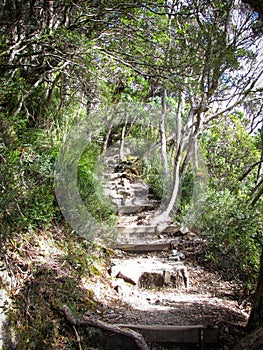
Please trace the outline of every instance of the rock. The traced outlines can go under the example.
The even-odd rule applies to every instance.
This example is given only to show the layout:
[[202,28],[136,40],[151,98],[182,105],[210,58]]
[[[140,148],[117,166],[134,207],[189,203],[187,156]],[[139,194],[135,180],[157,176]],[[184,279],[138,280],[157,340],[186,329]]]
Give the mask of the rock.
[[113,180],[111,181],[116,180],[117,180],[122,176],[124,175],[120,173],[103,173],[102,176],[106,179]]
[[176,251],[178,250],[172,249],[171,251],[171,255],[169,256],[169,260],[173,260],[178,261],[185,259],[185,255],[181,252]]
[[160,268],[158,272],[158,268],[152,271],[147,271],[143,272],[139,279],[138,287],[143,288],[159,287],[168,286],[172,287],[178,290],[182,289],[186,289],[189,287],[188,274],[185,265],[179,265],[181,266],[168,267]]
[[122,297],[127,297],[130,293],[130,289],[128,285],[127,287],[127,285],[123,279],[119,278],[118,278],[116,282],[113,286],[114,290]]
[[184,234],[184,238],[190,240],[196,240],[197,238],[197,234],[196,234],[193,232],[188,232],[185,236]]
[[10,349],[14,347],[13,346],[11,338],[13,331],[10,327],[9,321],[8,318],[8,310],[11,306],[11,300],[8,295],[8,292],[4,289],[0,289],[0,348],[1,350],[4,345],[4,344],[9,347],[10,345]]
[[118,182],[118,184],[121,188],[124,187],[124,188],[129,190],[131,189],[131,185],[129,181],[127,180],[129,179],[124,178],[120,178]]
[[133,205],[125,205],[120,207],[118,211],[119,214],[134,214],[139,213],[146,210],[151,210],[155,209],[155,205],[154,205],[150,203],[149,204]]
[[127,197],[131,197],[132,195],[132,193],[128,190],[124,189],[120,189],[119,191],[118,189],[118,194],[124,198],[125,200]]
[[184,235],[190,232],[190,229],[188,227],[184,226],[183,225],[180,229],[180,232]]
[[117,278],[122,278],[124,281],[133,285],[136,285],[140,288],[147,288],[169,286],[178,289],[184,289],[189,287],[188,275],[186,267],[181,263],[165,263],[156,258],[142,258],[138,259],[129,259],[125,261],[121,264],[112,267],[112,275]]
[[126,242],[121,241],[119,240],[116,245],[116,249],[119,249],[123,251],[129,252],[140,253],[145,252],[162,251],[166,251],[170,250],[173,246],[173,245],[177,243],[174,239],[172,240],[163,240],[153,241],[151,240],[147,242],[147,241],[142,242],[134,240],[134,242],[133,243],[131,238],[125,237],[126,238]]

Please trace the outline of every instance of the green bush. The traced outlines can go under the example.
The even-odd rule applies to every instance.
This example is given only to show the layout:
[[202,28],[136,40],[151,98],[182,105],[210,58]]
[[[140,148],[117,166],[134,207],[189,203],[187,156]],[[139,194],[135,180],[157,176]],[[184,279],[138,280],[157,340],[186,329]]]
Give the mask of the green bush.
[[116,208],[107,201],[103,193],[103,189],[101,181],[97,180],[95,175],[96,171],[97,161],[99,157],[100,153],[100,148],[96,143],[88,145],[79,161],[78,176],[78,185],[80,193],[81,198],[91,214],[95,217],[98,221],[107,225],[113,225],[115,221]]
[[[53,153],[54,149],[49,148],[47,149],[43,139],[48,139],[44,134],[40,135],[36,129],[33,137],[32,131],[24,128],[14,128],[12,137],[14,138],[12,144],[7,147],[5,142],[1,142],[1,157],[0,170],[2,175],[1,180],[1,197],[0,204],[2,216],[1,224],[2,240],[11,236],[13,232],[26,231],[30,228],[35,227],[46,228],[51,222],[57,209],[54,202],[52,166],[54,157]],[[2,137],[4,138],[8,131],[10,134],[11,127]],[[36,135],[39,135],[37,139]]]
[[223,191],[210,190],[208,196],[202,215],[198,222],[199,226],[206,236],[208,243],[206,255],[204,259],[215,267],[215,268],[227,273],[228,277],[241,281],[249,289],[255,282],[257,277],[261,251],[263,234],[262,229],[262,219],[254,209],[248,206],[247,195],[240,193],[235,195],[226,189]]

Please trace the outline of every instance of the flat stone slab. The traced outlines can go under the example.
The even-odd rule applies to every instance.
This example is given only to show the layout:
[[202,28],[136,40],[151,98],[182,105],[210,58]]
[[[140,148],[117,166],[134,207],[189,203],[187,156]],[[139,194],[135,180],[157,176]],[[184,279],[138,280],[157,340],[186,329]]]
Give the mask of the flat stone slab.
[[128,214],[134,214],[149,210],[151,210],[155,209],[155,205],[150,203],[149,204],[131,205],[124,206],[120,206],[118,209],[118,213],[122,215],[123,214],[127,215]]
[[115,248],[123,251],[130,252],[139,253],[144,252],[163,251],[167,251],[173,248],[173,245],[177,243],[177,241],[175,240],[157,240],[159,241],[151,242],[153,241],[147,242],[127,243],[125,243],[117,242]]
[[154,234],[169,233],[176,233],[178,232],[180,234],[178,225],[171,224],[173,225],[142,225],[118,226],[117,230],[121,233],[132,234],[142,234],[140,235],[152,233]]
[[183,263],[179,262],[173,263],[163,263],[160,259],[154,258],[139,258],[137,259],[128,259],[118,264],[112,266],[111,271],[112,276],[118,278],[122,278],[124,281],[133,285],[136,285],[140,288],[145,288],[158,287],[169,286],[178,289],[184,289],[188,288],[189,284],[188,275],[187,270]]
[[219,341],[219,328],[213,327],[208,327],[200,325],[190,326],[178,326],[146,325],[121,324],[117,326],[128,328],[136,331],[140,333],[144,336],[146,340],[153,342],[162,343],[195,344],[199,344],[203,350],[205,344],[217,344]]

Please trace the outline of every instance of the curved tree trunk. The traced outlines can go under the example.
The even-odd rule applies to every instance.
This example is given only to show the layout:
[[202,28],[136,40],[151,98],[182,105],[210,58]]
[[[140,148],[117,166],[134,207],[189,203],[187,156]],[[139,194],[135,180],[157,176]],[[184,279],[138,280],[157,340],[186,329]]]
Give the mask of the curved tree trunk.
[[260,268],[258,281],[253,305],[247,325],[247,329],[250,333],[245,337],[235,346],[233,350],[263,350],[263,248],[262,250],[260,264]]
[[263,326],[263,248],[262,250],[260,264],[260,268],[258,281],[253,304],[249,319],[248,321],[247,328],[250,331],[254,330],[260,326]]

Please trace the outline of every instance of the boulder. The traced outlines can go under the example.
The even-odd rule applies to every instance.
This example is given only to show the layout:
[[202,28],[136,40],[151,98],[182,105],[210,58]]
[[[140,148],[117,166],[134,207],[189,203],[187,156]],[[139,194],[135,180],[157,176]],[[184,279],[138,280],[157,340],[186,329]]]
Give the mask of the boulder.
[[112,276],[118,278],[122,278],[126,282],[135,285],[139,288],[146,288],[170,286],[178,290],[185,289],[189,288],[189,280],[188,273],[186,268],[181,262],[171,263],[166,263],[156,258],[141,258],[139,259],[128,259],[123,262],[119,262],[114,266],[112,267],[111,272]]

